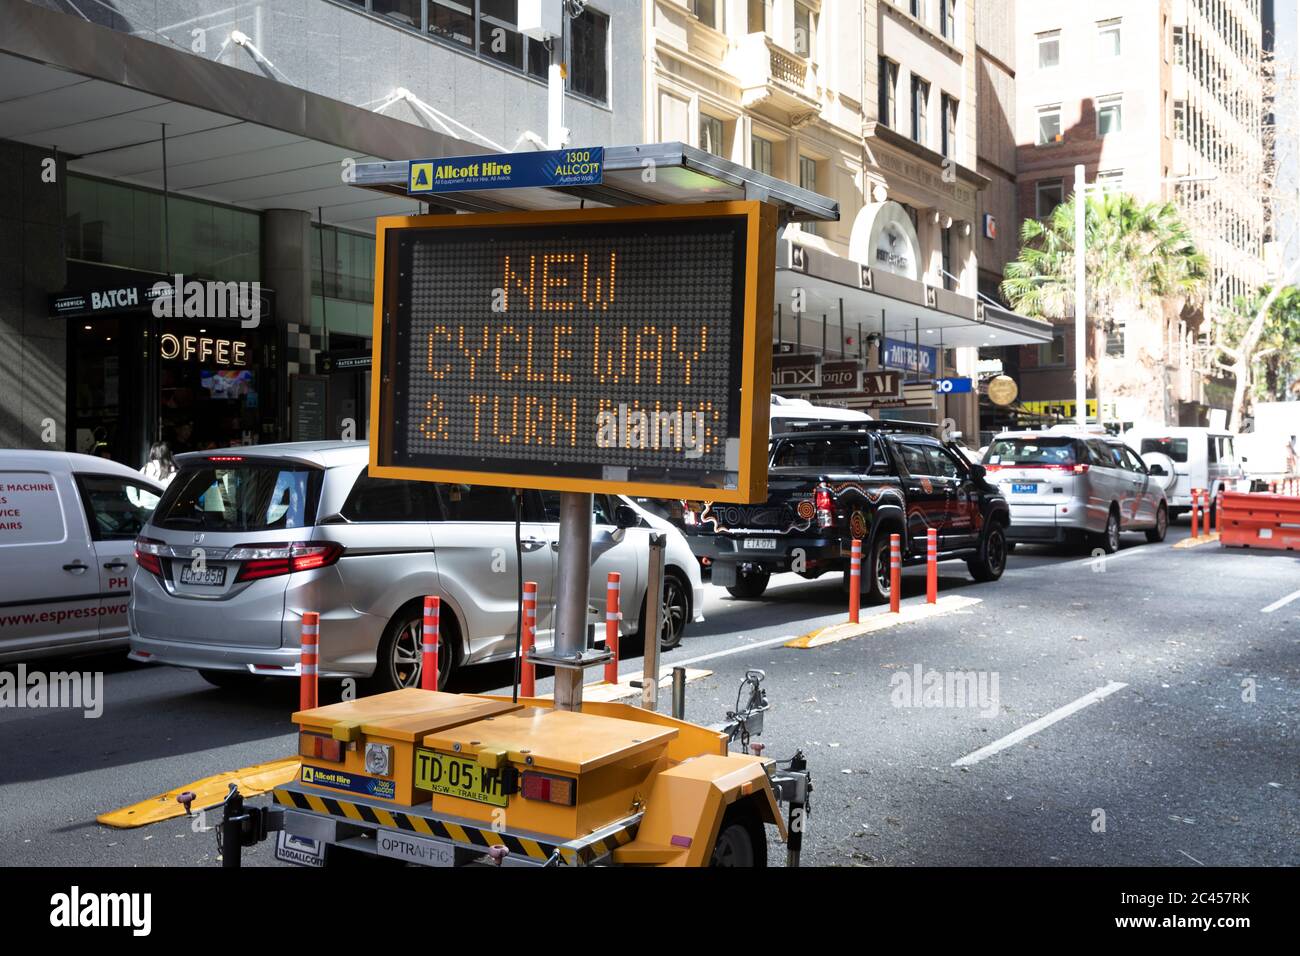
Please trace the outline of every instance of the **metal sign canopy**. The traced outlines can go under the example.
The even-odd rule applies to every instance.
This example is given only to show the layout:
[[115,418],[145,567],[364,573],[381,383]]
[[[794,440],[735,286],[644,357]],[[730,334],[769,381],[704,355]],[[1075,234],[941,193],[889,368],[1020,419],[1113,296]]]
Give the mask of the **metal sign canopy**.
[[[782,222],[839,221],[839,202],[679,142],[604,147],[603,181],[598,185],[450,191],[418,196],[436,209],[464,212],[491,212],[570,209],[582,206],[618,206],[697,203],[749,199],[768,203],[776,207]],[[438,160],[437,156],[410,160],[356,164],[353,185],[407,197],[411,164]],[[498,154],[501,160],[532,154]]]

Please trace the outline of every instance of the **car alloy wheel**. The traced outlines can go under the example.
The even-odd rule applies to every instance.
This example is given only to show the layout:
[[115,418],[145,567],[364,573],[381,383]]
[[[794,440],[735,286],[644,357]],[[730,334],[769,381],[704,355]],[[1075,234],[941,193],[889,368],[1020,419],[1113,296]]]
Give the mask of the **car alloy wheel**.
[[1117,514],[1113,511],[1109,514],[1106,529],[1106,534],[1107,548],[1108,552],[1113,553],[1119,550],[1120,543],[1119,532],[1119,519]]
[[664,650],[672,649],[681,642],[689,611],[689,604],[683,584],[675,574],[665,574],[663,582],[663,603],[660,610],[660,647]]

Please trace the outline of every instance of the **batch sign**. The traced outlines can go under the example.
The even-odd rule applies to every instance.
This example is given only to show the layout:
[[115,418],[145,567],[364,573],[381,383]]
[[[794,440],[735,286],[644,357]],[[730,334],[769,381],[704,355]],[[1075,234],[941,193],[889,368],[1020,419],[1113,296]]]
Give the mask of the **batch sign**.
[[748,501],[764,497],[775,223],[771,208],[755,201],[692,205],[423,217],[379,221],[372,441],[372,475],[476,484]]
[[408,168],[409,177],[408,192],[412,195],[487,189],[542,187],[565,187],[599,185],[603,182],[604,147],[585,147],[581,148],[523,153],[492,154],[411,161]]

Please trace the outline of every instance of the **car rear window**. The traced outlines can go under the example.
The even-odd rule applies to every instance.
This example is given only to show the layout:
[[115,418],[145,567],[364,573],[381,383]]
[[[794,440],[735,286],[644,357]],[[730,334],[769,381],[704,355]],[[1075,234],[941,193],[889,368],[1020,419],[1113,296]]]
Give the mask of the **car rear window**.
[[1153,452],[1163,453],[1176,462],[1183,463],[1187,462],[1188,454],[1188,442],[1186,438],[1163,437],[1145,438],[1141,440],[1140,453],[1145,454]]
[[773,455],[772,468],[802,468],[838,471],[864,472],[870,469],[872,460],[869,442],[861,439],[808,439],[800,440],[784,440],[778,443]]
[[985,464],[1002,465],[1072,465],[1076,463],[1074,439],[1053,437],[1019,438],[995,439],[989,446],[983,460]]
[[241,461],[206,462],[184,466],[169,485],[155,512],[154,524],[165,529],[242,532],[302,528],[313,524],[323,470],[304,465],[246,459]]

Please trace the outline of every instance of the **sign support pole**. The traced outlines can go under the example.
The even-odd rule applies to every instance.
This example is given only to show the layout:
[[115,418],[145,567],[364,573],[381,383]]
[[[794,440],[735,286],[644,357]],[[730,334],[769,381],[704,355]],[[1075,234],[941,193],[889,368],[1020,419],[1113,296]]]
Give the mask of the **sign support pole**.
[[642,625],[642,631],[645,636],[643,650],[643,677],[641,687],[643,709],[656,710],[659,681],[659,641],[662,624],[661,613],[663,602],[664,557],[666,542],[666,534],[656,533],[649,536],[649,553],[645,619]]
[[[582,659],[586,644],[592,524],[593,497],[592,493],[562,492],[560,498],[559,531],[559,552],[556,594],[557,599],[555,640],[553,654],[555,658],[572,658],[576,663]],[[556,667],[554,679],[555,710],[581,710],[584,673],[582,666]]]

